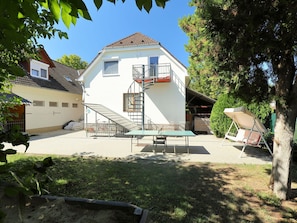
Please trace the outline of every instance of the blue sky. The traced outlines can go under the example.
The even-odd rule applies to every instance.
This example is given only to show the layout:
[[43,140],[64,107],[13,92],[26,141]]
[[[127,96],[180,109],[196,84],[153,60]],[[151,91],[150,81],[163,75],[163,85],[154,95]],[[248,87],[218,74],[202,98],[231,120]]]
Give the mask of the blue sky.
[[134,0],[128,0],[124,3],[118,1],[115,5],[104,0],[101,8],[97,11],[93,1],[87,0],[87,5],[93,21],[90,21],[80,18],[75,26],[71,25],[70,29],[67,29],[61,21],[57,28],[67,32],[69,39],[60,39],[57,37],[50,39],[40,39],[39,43],[43,44],[50,57],[54,60],[60,58],[64,55],[76,54],[89,63],[93,60],[100,50],[101,50],[107,45],[137,32],[142,33],[157,41],[186,66],[188,66],[188,58],[189,54],[185,51],[185,46],[188,42],[188,38],[178,25],[178,20],[185,16],[194,14],[194,8],[189,6],[187,0],[170,0],[166,5],[165,9],[158,7],[154,5],[149,14],[145,10],[139,11]]

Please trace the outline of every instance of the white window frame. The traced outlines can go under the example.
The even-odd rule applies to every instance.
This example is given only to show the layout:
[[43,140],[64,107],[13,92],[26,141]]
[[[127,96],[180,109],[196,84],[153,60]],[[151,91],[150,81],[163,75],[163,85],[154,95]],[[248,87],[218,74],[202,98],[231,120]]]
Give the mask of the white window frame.
[[40,76],[39,75],[39,70],[33,69],[31,69],[31,76],[36,77]]
[[[30,61],[30,74],[32,77],[36,77],[42,79],[48,80],[49,78],[48,70],[49,66],[49,64],[43,63],[43,62],[32,59]],[[33,72],[37,72],[37,76],[36,73]],[[45,74],[45,76],[43,75]],[[44,72],[45,70],[45,73]]]
[[[119,61],[118,59],[115,59],[111,60],[105,60],[103,63],[103,76],[118,76],[119,74]],[[116,63],[117,67],[116,66],[116,71],[114,72],[112,71],[108,71],[106,65],[108,63]]]
[[41,68],[40,73],[40,77],[43,78],[48,79],[48,70]]

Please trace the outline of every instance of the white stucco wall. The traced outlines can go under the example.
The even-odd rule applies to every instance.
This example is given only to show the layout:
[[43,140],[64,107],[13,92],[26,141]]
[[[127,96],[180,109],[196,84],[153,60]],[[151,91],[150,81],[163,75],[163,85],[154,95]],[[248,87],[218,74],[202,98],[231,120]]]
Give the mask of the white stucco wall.
[[[121,50],[117,49],[112,49],[107,52],[103,51],[101,54],[88,69],[84,76],[85,94],[85,102],[88,103],[102,104],[123,116],[128,118],[128,113],[123,111],[123,94],[128,92],[129,87],[133,81],[132,76],[132,66],[141,64],[145,65],[149,65],[149,57],[158,56],[159,58],[159,64],[166,63],[170,63],[173,71],[170,83],[156,83],[147,90],[145,96],[145,116],[149,117],[154,124],[185,124],[185,76],[187,76],[186,69],[177,61],[170,56],[167,52],[158,47],[152,48],[147,47],[136,51],[125,48]],[[118,61],[118,67],[119,73],[115,76],[103,76],[104,61],[113,59]],[[90,111],[88,111],[88,118],[89,122],[95,122],[95,115]],[[98,121],[106,120],[102,117],[97,117]]]
[[[19,85],[13,85],[12,92],[25,98],[33,103],[34,100],[40,101],[44,101],[44,106],[35,106],[32,104],[26,106],[26,130],[29,132],[35,132],[42,131],[42,129],[49,129],[57,127],[62,127],[67,122],[71,120],[78,121],[83,118],[83,113],[82,96],[78,94],[74,94],[66,92],[42,88],[31,87]],[[57,102],[57,107],[50,107],[48,102]],[[68,103],[68,107],[62,107],[62,103]],[[77,104],[77,108],[73,108],[71,104]]]

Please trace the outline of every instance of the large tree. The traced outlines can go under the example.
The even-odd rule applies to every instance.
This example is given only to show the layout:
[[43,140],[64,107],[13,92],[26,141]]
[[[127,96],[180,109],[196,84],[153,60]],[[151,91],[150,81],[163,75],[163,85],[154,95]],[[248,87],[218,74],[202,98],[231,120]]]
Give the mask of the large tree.
[[72,54],[68,56],[67,55],[63,55],[61,58],[57,59],[57,61],[63,64],[73,68],[77,70],[84,69],[88,66],[88,64],[87,62],[82,60],[78,55]]
[[[292,150],[297,110],[296,56],[297,46],[297,22],[296,18],[297,12],[297,1],[277,0],[193,0],[191,5],[197,7],[195,14],[184,18],[187,22],[181,23],[183,29],[190,37],[188,48],[191,55],[191,67],[196,67],[206,62],[210,64],[207,68],[208,75],[218,80],[221,86],[227,87],[229,91],[247,100],[265,100],[269,101],[273,99],[276,101],[276,113],[277,117],[275,129],[273,162],[272,169],[273,189],[278,198],[285,199],[290,198],[291,186]],[[206,52],[205,57],[197,55],[200,51]],[[197,75],[201,73],[194,71]],[[270,88],[271,84],[274,88]]]

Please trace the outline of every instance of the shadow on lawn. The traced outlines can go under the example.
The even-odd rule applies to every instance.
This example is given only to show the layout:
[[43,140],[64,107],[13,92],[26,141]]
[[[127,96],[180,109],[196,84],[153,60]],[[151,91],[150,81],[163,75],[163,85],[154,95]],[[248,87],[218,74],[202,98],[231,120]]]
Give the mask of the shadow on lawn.
[[[52,184],[48,185],[52,194],[62,196],[81,197],[102,200],[108,200],[129,202],[149,211],[152,222],[157,223],[163,222],[178,223],[211,222],[267,222],[268,219],[263,219],[263,216],[259,216],[257,209],[262,208],[259,200],[253,193],[243,190],[242,188],[237,191],[233,191],[228,188],[228,177],[232,175],[237,171],[232,167],[223,166],[218,168],[212,168],[211,164],[187,165],[177,162],[134,160],[128,160],[115,161],[100,159],[66,158],[54,158],[55,164],[48,173],[54,180]],[[236,175],[236,180],[244,180],[244,176]],[[252,196],[256,199],[245,199]],[[277,207],[280,211],[282,207]],[[239,193],[244,196],[238,196]]]
[[[257,147],[247,146],[244,151],[241,158],[248,157],[254,157],[258,159],[261,159],[265,161],[272,161],[272,157],[269,152],[266,148],[262,148]],[[243,147],[244,146],[233,146],[237,149],[241,151]]]
[[[292,163],[291,182],[297,184],[297,162],[294,162]],[[291,192],[289,196],[290,196],[290,199],[294,199],[297,198],[297,187],[292,187],[291,190]],[[270,176],[272,171],[271,168],[267,168],[266,171],[266,173]]]

